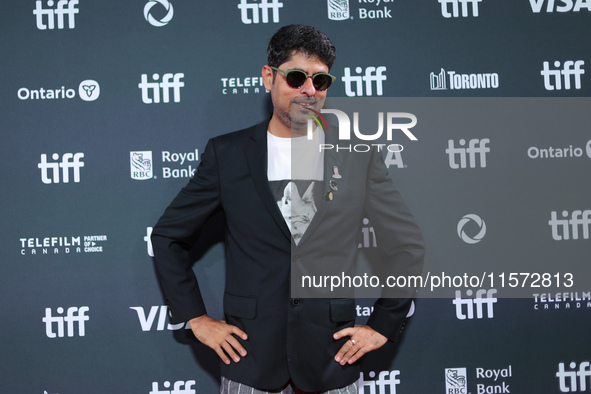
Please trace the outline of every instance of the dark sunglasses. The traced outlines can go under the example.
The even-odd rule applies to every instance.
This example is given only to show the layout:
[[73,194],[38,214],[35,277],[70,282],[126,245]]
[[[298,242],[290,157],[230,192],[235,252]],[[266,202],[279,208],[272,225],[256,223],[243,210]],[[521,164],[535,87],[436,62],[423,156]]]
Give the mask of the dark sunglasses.
[[284,74],[288,85],[293,88],[299,88],[304,85],[304,84],[308,78],[312,78],[314,88],[319,91],[323,91],[329,88],[336,79],[337,78],[327,73],[317,73],[311,76],[309,76],[306,72],[299,70],[282,70],[275,67],[271,67],[272,69],[280,72]]

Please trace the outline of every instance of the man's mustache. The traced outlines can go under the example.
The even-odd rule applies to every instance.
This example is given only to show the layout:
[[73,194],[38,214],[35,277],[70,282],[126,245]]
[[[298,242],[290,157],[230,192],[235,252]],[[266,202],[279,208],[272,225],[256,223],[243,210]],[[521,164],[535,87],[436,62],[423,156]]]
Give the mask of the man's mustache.
[[297,97],[292,99],[292,103],[299,104],[316,104],[317,101],[316,98],[312,97]]

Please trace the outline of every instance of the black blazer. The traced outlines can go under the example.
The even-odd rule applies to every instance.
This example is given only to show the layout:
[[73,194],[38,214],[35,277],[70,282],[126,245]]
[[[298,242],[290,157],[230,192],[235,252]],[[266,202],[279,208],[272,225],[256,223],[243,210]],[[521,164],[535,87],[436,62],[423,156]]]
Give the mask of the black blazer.
[[[350,154],[345,151],[325,151],[324,194],[330,190],[328,183],[336,165],[341,175],[333,200],[322,200],[313,219],[297,247],[269,187],[267,176],[267,121],[252,127],[211,139],[203,152],[198,170],[165,211],[152,232],[155,266],[171,315],[172,323],[180,323],[206,313],[188,251],[197,238],[204,223],[215,211],[222,209],[225,217],[226,263],[226,279],[223,303],[226,321],[245,331],[250,338],[246,341],[239,340],[249,354],[238,363],[222,364],[221,371],[225,377],[261,389],[279,389],[290,379],[303,391],[323,391],[349,385],[360,377],[357,364],[340,366],[333,357],[348,338],[335,341],[332,333],[354,324],[356,315],[354,298],[291,298],[290,289],[291,265],[299,267],[297,272],[308,272],[307,267],[320,264],[346,271],[354,264],[362,218],[367,214],[375,230],[381,255],[387,264],[392,264],[410,274],[419,274],[422,268],[423,246],[420,232],[406,206],[392,184],[380,153]],[[393,341],[401,331],[411,300],[380,298],[376,304],[367,324]],[[335,133],[328,131],[325,143],[337,143]]]

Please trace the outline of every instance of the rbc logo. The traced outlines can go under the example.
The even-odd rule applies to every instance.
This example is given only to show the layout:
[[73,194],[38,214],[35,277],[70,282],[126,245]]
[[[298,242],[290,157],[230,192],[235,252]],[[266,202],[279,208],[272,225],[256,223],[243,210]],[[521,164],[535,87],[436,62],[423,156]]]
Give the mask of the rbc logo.
[[328,18],[331,20],[337,20],[335,21],[346,20],[350,18],[349,10],[349,0],[327,0],[328,14]]
[[144,180],[151,179],[153,175],[152,156],[152,151],[131,151],[130,154],[130,160],[131,178],[137,180]]
[[[241,0],[237,7],[241,10],[241,20],[243,24],[255,24],[259,23],[259,8],[260,10],[262,23],[269,23],[269,12],[272,10],[273,23],[279,23],[279,9],[283,8],[283,4],[277,0],[263,0],[259,3],[254,2],[249,4],[247,0]],[[249,15],[249,10],[251,11],[250,16]]]
[[446,394],[467,394],[467,373],[466,368],[448,368],[445,370],[446,382]]
[[[381,97],[383,94],[383,83],[387,78],[387,76],[383,74],[386,70],[386,66],[381,66],[375,67],[372,66],[365,68],[365,72],[362,67],[356,67],[355,71],[358,75],[351,76],[351,70],[348,66],[344,68],[344,74],[341,79],[345,84],[345,92],[348,97],[363,96],[372,96],[374,83],[375,81],[376,95]],[[360,74],[364,72],[364,76]]]
[[[50,8],[44,9],[41,0],[36,0],[36,7],[33,13],[36,17],[36,25],[39,30],[54,29],[55,27],[55,19],[57,19],[57,29],[64,29],[65,14],[68,16],[68,29],[75,29],[75,14],[79,13],[79,9],[74,7],[80,2],[77,0],[59,0],[55,9]],[[52,0],[47,0],[47,7],[54,7],[54,1]]]
[[[59,160],[59,154],[54,153],[51,158],[57,162],[51,163],[47,163],[47,154],[41,154],[41,162],[37,165],[41,170],[41,174],[42,182],[46,184],[56,183],[60,183],[60,173],[59,168],[62,168],[62,179],[63,183],[69,183],[70,177],[69,169],[73,168],[73,180],[76,184],[80,182],[80,168],[84,167],[84,163],[80,160],[84,157],[84,153],[65,153],[62,157],[61,163],[56,161]],[[50,169],[52,170],[50,175]]]

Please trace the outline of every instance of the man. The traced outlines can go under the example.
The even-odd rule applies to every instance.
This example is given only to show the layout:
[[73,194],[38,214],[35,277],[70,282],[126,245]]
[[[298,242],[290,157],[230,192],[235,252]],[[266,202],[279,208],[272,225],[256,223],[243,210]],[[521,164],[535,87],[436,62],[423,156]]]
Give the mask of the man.
[[[268,64],[261,69],[264,83],[271,96],[274,111],[270,120],[243,130],[213,138],[207,145],[195,176],[168,207],[152,232],[156,271],[174,323],[188,321],[197,339],[214,350],[222,361],[222,393],[303,392],[355,393],[359,375],[358,358],[397,338],[410,305],[411,299],[379,299],[367,325],[355,325],[355,299],[290,298],[292,264],[301,268],[324,265],[348,270],[353,265],[362,215],[367,213],[384,247],[381,251],[387,263],[402,267],[405,272],[420,272],[423,255],[422,239],[411,215],[393,187],[380,153],[372,152],[355,161],[352,155],[324,154],[318,150],[319,143],[334,141],[335,135],[316,128],[313,134],[315,150],[305,144],[309,115],[322,109],[328,89],[334,78],[328,74],[335,58],[335,48],[327,36],[311,26],[291,25],[280,28],[268,45]],[[223,304],[225,321],[217,321],[207,315],[188,253],[206,220],[219,209],[224,212],[226,236],[226,280]],[[346,197],[358,188],[365,189],[351,200]],[[345,235],[334,230],[339,227],[350,229]],[[327,243],[335,250],[326,252]],[[345,202],[354,205],[340,209]]]

